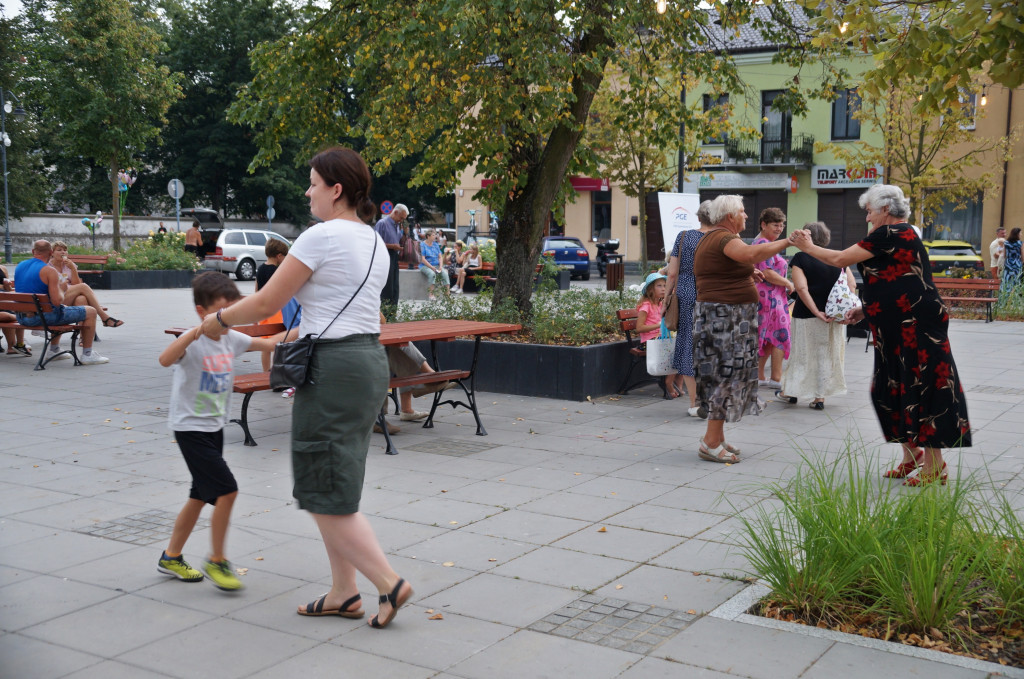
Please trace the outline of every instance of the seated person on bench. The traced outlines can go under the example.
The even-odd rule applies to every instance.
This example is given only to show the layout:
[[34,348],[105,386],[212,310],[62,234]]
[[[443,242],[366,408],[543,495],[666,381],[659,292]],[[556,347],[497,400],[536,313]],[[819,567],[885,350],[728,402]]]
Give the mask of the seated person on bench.
[[[3,328],[2,333],[7,342],[7,355],[12,356],[31,356],[31,348],[24,343],[24,329]],[[4,292],[13,292],[13,283],[8,277],[8,271],[4,266],[0,265],[0,286]],[[0,312],[0,322],[5,323],[16,323],[17,320],[14,314],[6,312]]]
[[[429,365],[423,355],[411,342],[403,346],[390,345],[385,347],[391,372],[397,377],[405,377],[421,373],[430,373],[435,372]],[[453,382],[442,382],[416,386],[403,387],[399,388],[400,416],[401,421],[417,421],[426,418],[428,413],[415,410],[412,405],[412,398],[421,396],[443,390],[452,386]],[[396,433],[400,431],[398,427],[388,423],[388,433]],[[382,433],[379,426],[375,424],[373,429],[377,433]],[[385,319],[381,313],[381,324],[387,323]]]
[[[67,306],[91,306],[96,309],[102,325],[111,328],[120,327],[125,322],[113,317],[104,311],[92,288],[81,280],[77,266],[68,256],[68,247],[63,241],[55,241],[52,245],[53,253],[48,264],[58,272],[60,286]],[[51,343],[51,351],[59,351],[59,335]]]
[[[80,363],[87,365],[107,363],[109,359],[101,356],[92,348],[97,322],[97,310],[91,306],[63,306],[64,296],[60,288],[58,272],[53,267],[47,266],[52,254],[52,246],[47,240],[39,240],[34,243],[32,251],[33,257],[20,263],[15,270],[15,292],[47,295],[55,310],[45,313],[46,325],[60,325],[82,323],[81,344],[83,351]],[[43,320],[37,313],[27,312],[20,312],[16,314],[18,323],[28,327],[42,326]],[[62,354],[57,358],[66,358],[68,354]],[[55,348],[60,349],[51,345],[51,351]]]

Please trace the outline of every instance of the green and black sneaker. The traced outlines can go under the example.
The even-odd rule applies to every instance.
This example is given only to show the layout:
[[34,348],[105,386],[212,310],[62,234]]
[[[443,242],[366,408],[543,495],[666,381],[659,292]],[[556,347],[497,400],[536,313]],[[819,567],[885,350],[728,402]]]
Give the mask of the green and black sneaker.
[[217,588],[227,591],[236,591],[244,588],[243,584],[235,574],[229,561],[225,560],[220,562],[206,560],[204,564],[204,570],[207,576]]
[[161,557],[158,562],[158,571],[167,574],[172,575],[186,582],[198,582],[204,578],[203,573],[198,570],[193,568],[185,561],[181,555],[173,558],[167,556],[166,553],[162,553]]

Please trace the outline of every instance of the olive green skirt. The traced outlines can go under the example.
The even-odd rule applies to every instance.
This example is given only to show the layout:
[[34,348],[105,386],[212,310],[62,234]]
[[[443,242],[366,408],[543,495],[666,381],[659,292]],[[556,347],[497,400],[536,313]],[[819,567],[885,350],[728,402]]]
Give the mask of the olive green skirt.
[[365,464],[372,427],[388,390],[389,372],[385,351],[375,334],[362,334],[317,343],[309,373],[310,381],[296,390],[293,409],[292,441],[293,493],[300,508],[314,513],[334,515],[352,514],[358,511],[364,479]]

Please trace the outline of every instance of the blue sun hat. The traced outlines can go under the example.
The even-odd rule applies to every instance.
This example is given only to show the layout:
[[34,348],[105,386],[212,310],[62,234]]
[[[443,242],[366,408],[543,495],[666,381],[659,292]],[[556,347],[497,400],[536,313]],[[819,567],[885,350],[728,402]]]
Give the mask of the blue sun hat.
[[647,290],[652,284],[658,280],[663,279],[667,280],[667,276],[656,271],[648,275],[640,288],[640,292],[641,296],[645,296]]

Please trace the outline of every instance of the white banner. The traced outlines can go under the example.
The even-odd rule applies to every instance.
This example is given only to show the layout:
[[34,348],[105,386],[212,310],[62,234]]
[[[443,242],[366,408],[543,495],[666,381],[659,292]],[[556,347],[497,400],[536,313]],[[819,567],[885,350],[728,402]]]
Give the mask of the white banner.
[[789,174],[776,172],[744,173],[728,171],[716,171],[702,174],[688,173],[684,182],[684,189],[688,192],[695,193],[702,189],[717,190],[742,189],[750,190],[771,189],[791,190],[791,178]]
[[658,192],[658,199],[666,261],[680,231],[699,228],[700,225],[696,215],[700,202],[699,194],[693,193],[676,193]]

